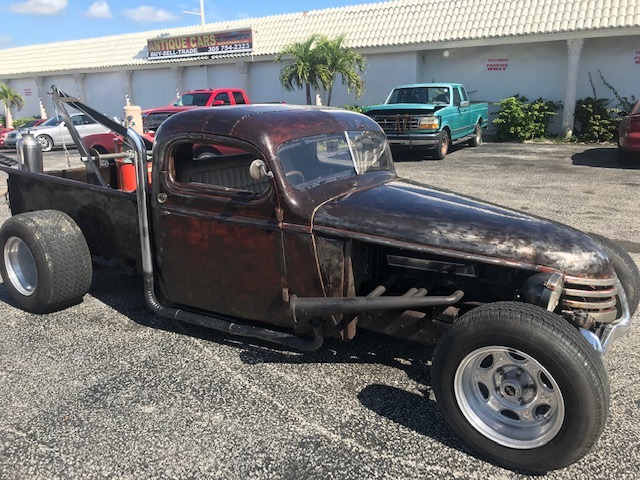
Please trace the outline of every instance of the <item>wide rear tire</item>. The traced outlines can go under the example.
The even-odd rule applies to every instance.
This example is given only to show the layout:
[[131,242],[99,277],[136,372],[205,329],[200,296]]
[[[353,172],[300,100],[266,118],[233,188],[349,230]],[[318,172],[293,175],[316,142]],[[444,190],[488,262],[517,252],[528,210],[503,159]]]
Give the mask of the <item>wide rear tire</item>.
[[515,302],[499,302],[481,306],[462,316],[443,337],[435,349],[432,367],[432,383],[438,404],[445,418],[454,430],[477,451],[495,463],[515,470],[538,473],[560,468],[575,462],[591,450],[603,431],[608,413],[610,395],[608,377],[601,357],[572,326],[556,315],[534,305]]
[[5,286],[16,303],[25,310],[37,313],[46,313],[58,310],[79,302],[90,288],[92,276],[91,256],[85,239],[82,232],[75,222],[65,213],[54,210],[45,210],[19,214],[6,221],[0,230],[0,246],[2,254],[0,258],[0,270]]

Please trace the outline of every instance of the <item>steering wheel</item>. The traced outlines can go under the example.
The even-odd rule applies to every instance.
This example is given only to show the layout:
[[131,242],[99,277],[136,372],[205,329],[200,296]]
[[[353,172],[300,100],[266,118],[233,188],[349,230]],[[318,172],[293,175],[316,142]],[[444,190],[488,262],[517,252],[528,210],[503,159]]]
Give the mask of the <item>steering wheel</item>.
[[[288,172],[285,175],[289,182],[295,185],[302,183],[305,181],[305,177],[304,177],[303,173],[297,170],[292,170]],[[292,177],[296,177],[299,178],[299,181],[293,181]]]

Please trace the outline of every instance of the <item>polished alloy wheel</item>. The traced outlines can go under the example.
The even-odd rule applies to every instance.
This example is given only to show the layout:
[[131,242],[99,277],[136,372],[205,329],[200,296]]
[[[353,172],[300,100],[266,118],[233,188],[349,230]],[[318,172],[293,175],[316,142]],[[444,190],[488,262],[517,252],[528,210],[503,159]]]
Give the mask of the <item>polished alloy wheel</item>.
[[462,361],[457,368],[454,381],[454,393],[463,415],[474,428],[491,440],[506,447],[517,449],[529,449],[542,446],[554,438],[561,428],[565,415],[563,396],[557,383],[548,370],[532,357],[516,349],[499,346],[488,346],[470,352]]
[[37,270],[35,262],[31,252],[27,245],[18,237],[13,236],[7,239],[4,250],[4,260],[7,271],[8,279],[18,292],[25,296],[29,296],[33,294],[37,286]]

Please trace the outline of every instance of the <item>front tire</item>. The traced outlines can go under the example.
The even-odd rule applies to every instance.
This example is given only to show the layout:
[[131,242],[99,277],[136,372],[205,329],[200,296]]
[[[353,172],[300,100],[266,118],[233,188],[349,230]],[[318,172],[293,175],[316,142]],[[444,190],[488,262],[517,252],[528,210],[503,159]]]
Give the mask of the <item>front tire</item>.
[[92,269],[91,256],[85,239],[79,227],[69,216],[62,212],[54,210],[45,210],[25,213],[14,216],[7,220],[0,230],[0,246],[2,253],[0,260],[0,270],[5,286],[14,300],[22,309],[36,313],[46,313],[58,310],[79,302],[89,289],[92,277]]
[[48,152],[52,150],[54,145],[54,143],[51,137],[47,135],[41,135],[37,137],[37,139],[41,146],[43,152]]
[[443,130],[440,134],[439,139],[434,151],[434,158],[439,160],[443,159],[447,154],[449,150],[450,144],[451,143],[450,136],[448,130]]
[[435,350],[432,367],[432,383],[439,407],[450,426],[476,450],[493,462],[517,470],[532,472],[544,472],[566,466],[576,461],[590,451],[604,429],[609,408],[609,383],[602,359],[572,326],[554,314],[534,305],[515,302],[500,302],[481,306],[464,315],[443,337]]

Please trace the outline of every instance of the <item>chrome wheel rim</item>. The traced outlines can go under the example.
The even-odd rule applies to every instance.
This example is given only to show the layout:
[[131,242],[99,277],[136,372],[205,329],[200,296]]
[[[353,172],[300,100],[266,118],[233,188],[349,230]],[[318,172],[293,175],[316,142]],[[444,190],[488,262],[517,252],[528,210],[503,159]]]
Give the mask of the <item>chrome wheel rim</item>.
[[8,239],[5,245],[4,252],[4,262],[7,270],[8,280],[19,293],[25,296],[29,296],[33,294],[37,286],[37,268],[32,254],[29,248],[20,238],[13,236]]
[[490,346],[474,350],[463,359],[456,371],[454,381],[454,393],[463,416],[480,433],[491,440],[503,446],[516,449],[527,449],[536,448],[546,444],[557,435],[564,421],[565,411],[562,393],[557,383],[548,370],[532,357],[516,349],[499,346]]
[[481,133],[481,128],[478,124],[476,127],[475,137],[476,136],[475,140],[478,145],[480,145],[482,140]]
[[443,138],[441,145],[441,152],[442,156],[446,155],[446,154],[448,151],[449,141],[448,136],[445,135]]

